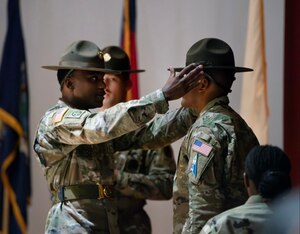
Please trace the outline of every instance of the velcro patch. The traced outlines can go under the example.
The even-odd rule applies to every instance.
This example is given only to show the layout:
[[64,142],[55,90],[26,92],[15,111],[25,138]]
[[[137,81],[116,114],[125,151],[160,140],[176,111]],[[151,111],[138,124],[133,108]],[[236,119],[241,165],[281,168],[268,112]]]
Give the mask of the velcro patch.
[[66,113],[65,118],[71,118],[80,119],[81,117],[85,112],[86,111],[80,110],[71,110]]
[[193,150],[205,156],[208,156],[212,149],[213,148],[209,145],[198,139],[196,139],[193,144],[192,146],[192,150]]
[[192,162],[190,170],[193,176],[196,177],[197,173],[197,169],[198,159],[198,154],[195,154]]
[[63,118],[63,117],[67,111],[69,109],[67,108],[63,108],[59,110],[55,113],[55,114],[53,118],[53,123],[55,124],[61,122],[61,121]]

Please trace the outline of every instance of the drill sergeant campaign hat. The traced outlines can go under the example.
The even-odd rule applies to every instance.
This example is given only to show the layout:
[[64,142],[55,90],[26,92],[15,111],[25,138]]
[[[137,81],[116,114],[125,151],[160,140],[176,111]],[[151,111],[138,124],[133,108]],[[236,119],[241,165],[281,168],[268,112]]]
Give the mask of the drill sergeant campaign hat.
[[[220,87],[228,93],[231,92],[231,88],[232,84],[235,79],[234,74],[238,72],[249,72],[254,70],[246,67],[239,67],[235,66],[234,54],[230,46],[225,42],[219,39],[215,38],[205,38],[195,43],[188,51],[186,55],[186,66],[192,63],[202,64],[205,76],[212,80]],[[219,72],[226,73],[226,79],[221,79],[213,75],[215,72]],[[175,71],[180,71],[184,68],[175,68]]]
[[42,66],[42,68],[53,70],[59,70],[63,69],[78,70],[94,71],[105,72],[104,66],[103,53],[97,45],[90,41],[80,40],[81,41],[76,41],[69,45],[62,55],[58,65]]
[[104,48],[103,47],[102,53],[103,51],[104,67],[106,69],[107,73],[135,73],[144,72],[145,70],[138,69],[136,70],[131,70],[131,67],[129,57],[123,49],[117,46],[108,46]]
[[[234,55],[232,50],[230,46],[225,42],[219,39],[215,38],[205,38],[200,40],[193,45],[188,51],[186,55],[186,66],[192,63],[197,63],[203,65],[203,71],[214,70],[226,70],[236,72],[246,72],[253,71],[253,69],[245,67],[236,67],[235,64]],[[184,68],[175,68],[175,71],[180,71]]]

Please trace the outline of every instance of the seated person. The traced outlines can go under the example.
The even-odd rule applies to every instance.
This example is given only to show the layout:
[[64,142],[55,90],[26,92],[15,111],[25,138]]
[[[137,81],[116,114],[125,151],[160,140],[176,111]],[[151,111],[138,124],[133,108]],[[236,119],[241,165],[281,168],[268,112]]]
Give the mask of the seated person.
[[275,146],[265,145],[263,146],[257,146],[252,149],[247,156],[245,163],[244,183],[248,193],[249,197],[245,204],[226,211],[210,219],[205,225],[201,231],[201,233],[211,234],[212,233],[257,233],[263,226],[273,213],[269,205],[273,199],[278,198],[291,189],[291,181],[290,177],[291,165],[288,157],[281,149]]

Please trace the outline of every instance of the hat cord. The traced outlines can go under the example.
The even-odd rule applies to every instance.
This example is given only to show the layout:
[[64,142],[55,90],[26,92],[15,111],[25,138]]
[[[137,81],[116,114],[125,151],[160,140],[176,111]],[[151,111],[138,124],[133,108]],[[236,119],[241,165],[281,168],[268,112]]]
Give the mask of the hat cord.
[[64,83],[66,79],[67,78],[71,75],[74,70],[75,69],[70,69],[67,73],[62,80],[60,84],[61,88],[62,88]]

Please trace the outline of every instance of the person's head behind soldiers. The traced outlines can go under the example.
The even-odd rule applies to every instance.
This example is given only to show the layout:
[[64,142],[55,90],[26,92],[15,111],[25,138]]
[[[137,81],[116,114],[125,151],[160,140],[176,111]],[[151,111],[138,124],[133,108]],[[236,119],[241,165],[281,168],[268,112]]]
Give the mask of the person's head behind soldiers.
[[[200,81],[198,86],[192,90],[182,98],[182,105],[186,107],[193,107],[201,111],[201,110],[207,103],[213,99],[221,96],[225,96],[231,91],[231,87],[235,78],[235,73],[240,72],[246,72],[253,71],[252,69],[244,67],[239,67],[235,66],[234,54],[230,46],[225,42],[216,38],[205,38],[196,42],[188,51],[186,55],[186,65],[193,63],[203,64],[204,75]],[[179,71],[183,68],[175,68],[175,71]]]
[[103,108],[108,108],[113,106],[121,102],[125,102],[127,93],[131,88],[132,84],[130,77],[130,74],[142,72],[146,70],[132,70],[131,67],[129,57],[123,49],[117,46],[108,46],[102,49],[104,62],[104,67],[106,70],[104,77],[104,82],[106,86],[105,93],[106,93],[104,99],[103,104]]
[[60,59],[59,65],[49,66],[41,66],[44,68],[57,71],[57,78],[61,88],[62,95],[61,99],[73,108],[83,109],[87,109],[101,107],[103,103],[105,85],[103,82],[103,78],[105,70],[104,67],[103,54],[96,44],[92,42],[84,40],[76,41],[67,47]]
[[245,186],[248,192],[249,196],[259,194],[264,198],[269,199],[273,199],[287,192],[291,189],[291,180],[290,176],[291,166],[290,161],[288,157],[283,150],[275,146],[267,145],[254,147],[248,154],[245,161],[245,167],[244,180]]

